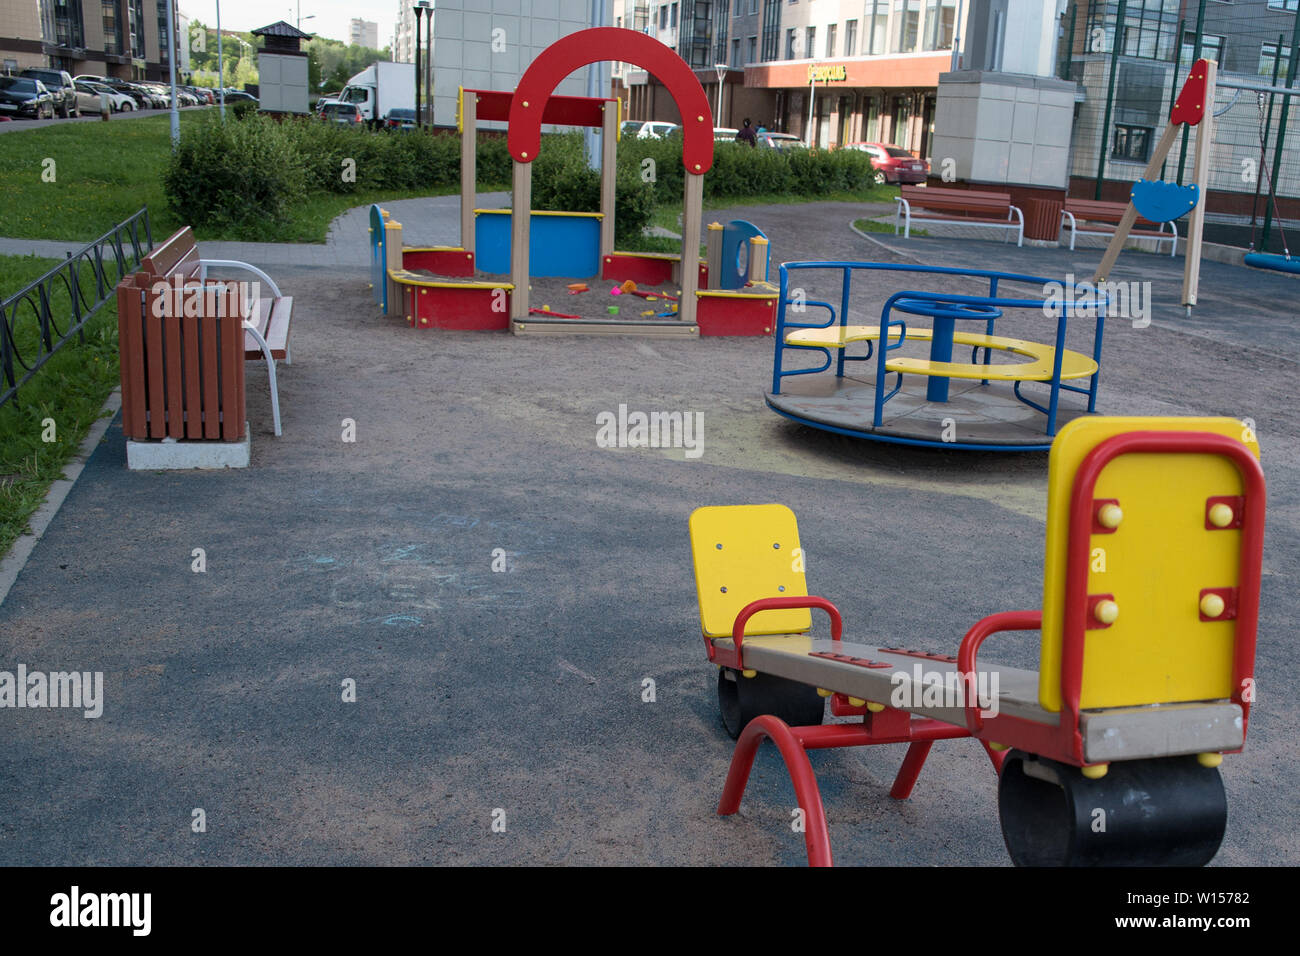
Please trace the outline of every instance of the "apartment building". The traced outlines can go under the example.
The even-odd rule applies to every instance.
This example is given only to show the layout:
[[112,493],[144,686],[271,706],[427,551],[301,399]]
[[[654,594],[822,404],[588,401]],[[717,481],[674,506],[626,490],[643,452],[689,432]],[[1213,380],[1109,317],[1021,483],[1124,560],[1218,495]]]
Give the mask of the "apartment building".
[[358,18],[351,18],[349,26],[349,43],[373,49],[379,49],[379,40],[378,23]]
[[167,32],[167,0],[27,0],[0,4],[0,64],[6,72],[29,67],[55,67],[76,74],[110,75],[128,79],[165,79],[169,71]]
[[[926,154],[931,133],[939,74],[954,68],[956,39],[964,28],[964,12],[979,0],[625,0],[622,17],[630,23],[646,24],[646,31],[672,46],[694,69],[715,107],[719,100],[719,76],[723,88],[718,126],[738,126],[745,116],[768,128],[789,132],[824,148],[861,140],[891,142]],[[633,118],[676,119],[671,103],[650,77],[629,70],[630,111]]]

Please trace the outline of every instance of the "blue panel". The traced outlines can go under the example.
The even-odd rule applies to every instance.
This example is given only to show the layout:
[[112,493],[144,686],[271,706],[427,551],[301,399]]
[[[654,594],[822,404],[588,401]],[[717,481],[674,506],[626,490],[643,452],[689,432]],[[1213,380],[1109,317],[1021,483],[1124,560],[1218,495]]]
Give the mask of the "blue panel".
[[[717,282],[721,289],[735,290],[743,288],[748,280],[749,264],[749,238],[766,238],[762,232],[750,222],[742,220],[732,220],[723,229],[720,272]],[[770,244],[768,253],[770,269]]]
[[384,219],[378,205],[372,205],[370,212],[371,283],[374,296],[383,313],[387,315],[386,246],[386,233]]
[[[539,277],[591,278],[600,272],[600,219],[591,215],[533,215],[530,222],[529,275]],[[476,265],[482,272],[504,275],[510,274],[512,213],[485,213],[476,215],[475,244]]]
[[1199,190],[1196,184],[1180,186],[1175,183],[1161,180],[1150,181],[1140,178],[1132,187],[1131,198],[1134,206],[1140,215],[1151,222],[1169,222],[1177,219],[1191,211],[1199,200]]

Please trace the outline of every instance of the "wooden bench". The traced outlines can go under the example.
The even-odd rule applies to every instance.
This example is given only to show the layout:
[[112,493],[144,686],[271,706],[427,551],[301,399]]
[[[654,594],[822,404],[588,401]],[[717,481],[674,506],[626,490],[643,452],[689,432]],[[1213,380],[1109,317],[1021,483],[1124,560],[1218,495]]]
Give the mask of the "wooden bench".
[[[979,349],[1006,351],[1031,358],[1029,362],[1001,364],[938,362],[921,358],[899,357],[886,360],[886,371],[989,381],[1052,381],[1056,348],[1044,344],[1011,338],[973,333],[954,332],[953,344]],[[842,348],[853,342],[879,340],[879,326],[850,325],[818,329],[801,329],[786,335],[785,344],[792,346]],[[1061,380],[1085,378],[1098,372],[1098,363],[1084,354],[1066,349],[1062,356]],[[903,341],[928,341],[932,340],[932,330],[908,327]],[[891,334],[890,346],[897,345],[900,339]]]
[[[905,185],[900,188],[900,196],[896,198],[895,235],[902,224],[905,239],[910,237],[910,227],[913,222],[927,222],[1004,229],[1017,234],[1017,246],[1023,246],[1024,216],[1020,208],[1011,204],[1010,194],[1002,193]],[[915,215],[915,209],[925,210],[925,215]]]
[[[1112,202],[1065,198],[1062,213],[1061,228],[1070,228],[1070,249],[1074,250],[1077,233],[1094,234],[1112,236],[1128,207],[1127,203]],[[1130,237],[1154,239],[1156,243],[1167,242],[1171,244],[1170,256],[1176,255],[1178,235],[1173,222],[1167,223],[1171,231],[1165,232],[1165,223],[1155,223],[1138,216],[1130,233]]]
[[[282,294],[277,284],[262,270],[250,264],[233,260],[200,259],[192,230],[186,226],[154,249],[141,263],[141,274],[148,277],[150,289],[162,280],[172,288],[209,285],[208,271],[214,268],[236,270],[251,273],[270,291],[268,296],[259,285],[254,296],[236,296],[244,330],[243,355],[245,360],[264,360],[267,364],[275,436],[282,435],[275,362],[282,358],[286,365],[291,364],[290,332],[293,299]],[[200,301],[207,302],[211,298],[204,295]],[[187,302],[195,297],[186,296]]]

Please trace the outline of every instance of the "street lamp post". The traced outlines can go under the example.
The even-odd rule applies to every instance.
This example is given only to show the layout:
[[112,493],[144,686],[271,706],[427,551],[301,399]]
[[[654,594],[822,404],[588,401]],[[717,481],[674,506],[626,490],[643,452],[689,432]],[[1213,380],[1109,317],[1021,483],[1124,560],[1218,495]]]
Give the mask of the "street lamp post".
[[422,39],[422,17],[427,5],[425,0],[421,0],[414,5],[415,23],[415,111],[417,128],[423,128],[422,95],[422,57],[421,53]]
[[719,126],[723,125],[722,115],[723,89],[724,78],[728,70],[727,64],[723,63],[715,63],[715,69],[718,80],[718,85],[717,104],[715,112],[715,124]]
[[815,104],[815,72],[814,68],[811,64],[809,68],[810,98],[808,120],[808,148],[812,149],[814,146],[814,126]]
[[[221,27],[220,2],[217,0],[216,9],[216,19],[218,54],[218,93],[220,118],[224,122],[225,116],[223,54],[222,32]],[[175,100],[176,92],[173,88],[172,95]]]

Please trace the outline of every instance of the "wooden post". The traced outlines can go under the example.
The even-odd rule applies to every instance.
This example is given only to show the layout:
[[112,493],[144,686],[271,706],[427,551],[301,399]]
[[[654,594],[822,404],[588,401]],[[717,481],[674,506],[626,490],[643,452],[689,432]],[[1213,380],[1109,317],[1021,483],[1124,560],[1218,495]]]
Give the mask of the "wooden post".
[[524,319],[528,318],[529,300],[529,248],[531,209],[531,162],[513,161],[513,176],[511,228],[511,281],[514,287],[511,297],[511,319]]
[[706,247],[706,260],[708,268],[708,288],[712,290],[720,288],[722,243],[723,239],[724,227],[721,223],[715,221],[707,226]]
[[618,110],[614,101],[606,101],[603,106],[601,178],[601,204],[600,253],[602,257],[610,254],[614,251],[616,196],[617,160]]
[[407,320],[409,324],[414,324],[414,315],[406,315],[405,287],[393,280],[390,276],[390,272],[403,270],[402,237],[402,225],[396,221],[386,220],[384,224],[385,233],[384,244],[386,259],[384,264],[385,278],[387,285],[387,314],[395,314]]
[[688,172],[685,179],[682,244],[680,279],[681,292],[677,317],[684,322],[695,323],[699,272],[699,246],[702,221],[703,175]]
[[1205,208],[1208,200],[1207,190],[1210,155],[1213,139],[1214,118],[1213,111],[1217,74],[1217,61],[1207,60],[1205,106],[1201,121],[1198,125],[1193,177],[1199,192],[1198,202],[1189,215],[1189,229],[1185,247],[1185,270],[1182,299],[1182,304],[1189,309],[1196,304],[1202,246]]
[[467,251],[473,252],[476,244],[474,209],[476,201],[476,160],[477,94],[461,89],[461,168],[460,215],[460,246]]
[[[1101,262],[1092,279],[1094,284],[1107,280],[1110,271],[1119,255],[1137,217],[1137,211],[1131,200],[1108,246]],[[1158,178],[1158,172],[1177,137],[1179,125],[1171,122],[1167,126],[1142,176],[1148,180]]]
[[768,257],[769,239],[761,237],[751,237],[749,241],[750,245],[749,278],[751,283],[766,282],[768,278]]

